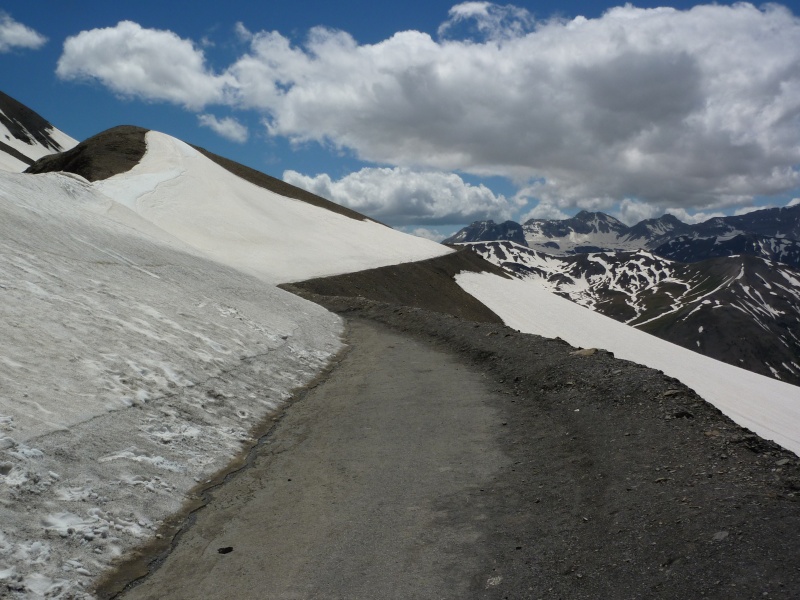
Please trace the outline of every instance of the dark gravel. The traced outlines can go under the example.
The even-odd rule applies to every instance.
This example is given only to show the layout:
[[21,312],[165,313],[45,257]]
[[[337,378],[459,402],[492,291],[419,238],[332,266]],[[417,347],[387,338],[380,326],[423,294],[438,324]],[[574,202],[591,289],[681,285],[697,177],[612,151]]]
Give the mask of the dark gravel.
[[462,272],[491,272],[503,277],[509,277],[501,270],[468,249],[460,249],[456,252],[424,261],[394,265],[329,277],[313,279],[297,283],[280,285],[282,288],[304,297],[312,299],[318,296],[364,298],[375,301],[410,306],[448,314],[472,321],[502,324],[502,319],[474,297],[463,290],[453,279],[456,274]]
[[352,298],[315,296],[316,301],[346,317],[368,318],[431,344],[457,353],[483,371],[501,393],[503,419],[497,434],[512,464],[480,495],[489,509],[482,540],[498,579],[489,579],[472,590],[474,598],[800,598],[800,463],[797,456],[742,429],[678,381],[652,369],[618,359],[603,351],[581,357],[565,342],[521,333],[498,324],[472,322],[427,310]]

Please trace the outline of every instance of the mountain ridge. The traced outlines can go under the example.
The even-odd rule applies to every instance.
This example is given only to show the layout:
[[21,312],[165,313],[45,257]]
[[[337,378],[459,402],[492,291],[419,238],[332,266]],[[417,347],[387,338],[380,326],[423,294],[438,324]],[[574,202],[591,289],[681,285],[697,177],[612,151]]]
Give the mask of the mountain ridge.
[[0,91],[0,169],[21,171],[43,156],[71,148],[79,142],[56,128],[39,114],[8,95]]
[[[743,215],[712,218],[702,223],[689,225],[669,214],[653,219],[646,219],[630,227],[611,216],[601,212],[582,211],[573,217],[553,220],[531,219],[522,224],[509,221],[499,226],[492,221],[476,221],[442,242],[446,244],[510,240],[535,250],[558,256],[564,256],[592,252],[628,252],[642,249],[652,251],[666,258],[688,262],[729,255],[738,252],[758,256],[800,267],[800,205],[757,210]],[[522,231],[525,243],[519,239],[497,234],[508,230]]]

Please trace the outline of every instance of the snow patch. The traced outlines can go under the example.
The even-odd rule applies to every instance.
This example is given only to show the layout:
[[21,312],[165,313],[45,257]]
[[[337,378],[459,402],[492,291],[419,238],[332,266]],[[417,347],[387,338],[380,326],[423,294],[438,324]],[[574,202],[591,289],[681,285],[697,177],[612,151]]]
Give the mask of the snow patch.
[[489,273],[461,273],[456,278],[458,284],[500,316],[508,326],[521,331],[553,338],[560,337],[574,346],[604,348],[614,353],[616,357],[636,362],[657,369],[680,380],[740,425],[800,455],[800,388],[723,363],[662,340],[585,308],[549,292],[535,281],[505,279]]

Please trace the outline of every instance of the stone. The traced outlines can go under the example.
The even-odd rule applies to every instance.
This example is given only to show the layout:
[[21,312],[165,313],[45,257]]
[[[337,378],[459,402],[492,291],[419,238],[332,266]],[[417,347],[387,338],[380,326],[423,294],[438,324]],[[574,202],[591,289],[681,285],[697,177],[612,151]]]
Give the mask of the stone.
[[580,349],[569,353],[574,356],[592,356],[598,352],[598,348],[588,348],[584,349]]

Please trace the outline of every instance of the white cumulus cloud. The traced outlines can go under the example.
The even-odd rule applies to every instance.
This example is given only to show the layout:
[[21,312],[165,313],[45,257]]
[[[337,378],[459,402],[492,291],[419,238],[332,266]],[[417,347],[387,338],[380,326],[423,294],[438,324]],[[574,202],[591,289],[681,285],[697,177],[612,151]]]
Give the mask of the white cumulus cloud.
[[544,220],[560,220],[568,218],[570,216],[561,210],[551,202],[547,201],[540,201],[520,219],[523,223],[531,219]]
[[283,172],[283,179],[290,184],[300,187],[378,220],[394,225],[434,225],[457,224],[483,219],[508,220],[517,206],[502,195],[496,195],[484,185],[471,185],[455,174],[439,172],[419,172],[404,168],[365,168],[334,181],[327,173],[311,177],[291,170]]
[[[277,31],[252,31],[239,22],[235,33],[248,50],[220,73],[211,71],[198,47],[170,32],[144,29],[132,22],[85,32],[67,40],[58,68],[61,77],[95,79],[119,94],[182,104],[196,111],[213,102],[260,113],[271,135],[348,151],[364,161],[407,168],[505,176],[514,179],[543,210],[562,212],[577,207],[595,210],[615,206],[625,199],[655,207],[708,211],[753,204],[753,197],[783,194],[800,186],[800,20],[777,4],[698,5],[690,9],[615,7],[596,18],[535,20],[525,9],[470,0],[452,7],[437,39],[424,32],[402,31],[374,44],[361,44],[346,32],[317,27],[299,44]],[[648,211],[630,204],[625,210],[644,214]]]
[[228,140],[240,143],[247,141],[248,137],[248,128],[232,117],[226,117],[219,119],[213,115],[209,114],[199,114],[198,119],[200,125],[207,127]]
[[[269,132],[298,141],[313,140],[352,150],[366,161],[541,180],[538,199],[575,205],[588,198],[634,198],[661,206],[718,207],[749,203],[754,195],[770,195],[800,186],[800,121],[800,23],[788,10],[773,4],[761,9],[744,3],[731,6],[707,5],[685,10],[618,7],[595,19],[552,20],[538,23],[533,31],[483,41],[446,39],[439,41],[424,33],[406,30],[376,44],[358,44],[348,33],[315,28],[301,47],[275,31],[254,33],[249,53],[231,66],[240,105],[261,109],[268,115]],[[453,18],[484,18],[496,6],[475,2],[463,4]]]
[[403,232],[432,241],[440,242],[452,235],[443,233],[439,230],[434,228],[418,227],[410,227],[406,228],[400,228]]
[[47,38],[33,29],[15,20],[8,14],[0,10],[0,53],[8,52],[15,48],[38,49],[46,43]]
[[726,213],[720,212],[698,212],[691,214],[682,208],[677,207],[675,208],[668,208],[665,212],[674,216],[685,223],[690,224],[696,224],[701,223],[713,218],[724,217]]
[[619,205],[618,210],[614,211],[612,215],[627,225],[633,225],[647,219],[658,218],[664,214],[660,207],[637,201],[625,198]]
[[484,1],[469,1],[453,6],[448,13],[449,19],[439,27],[438,34],[442,37],[451,36],[459,26],[471,25],[478,34],[487,39],[499,39],[516,37],[528,32],[534,28],[535,20],[532,14],[525,9],[511,5],[499,5]]
[[223,103],[226,89],[232,82],[228,76],[215,74],[207,67],[203,51],[192,42],[181,38],[173,32],[143,28],[135,22],[123,21],[112,27],[88,30],[66,39],[56,72],[58,76],[67,80],[97,80],[114,92],[127,97],[136,97],[146,100],[168,101],[192,109],[198,109],[210,103]]

